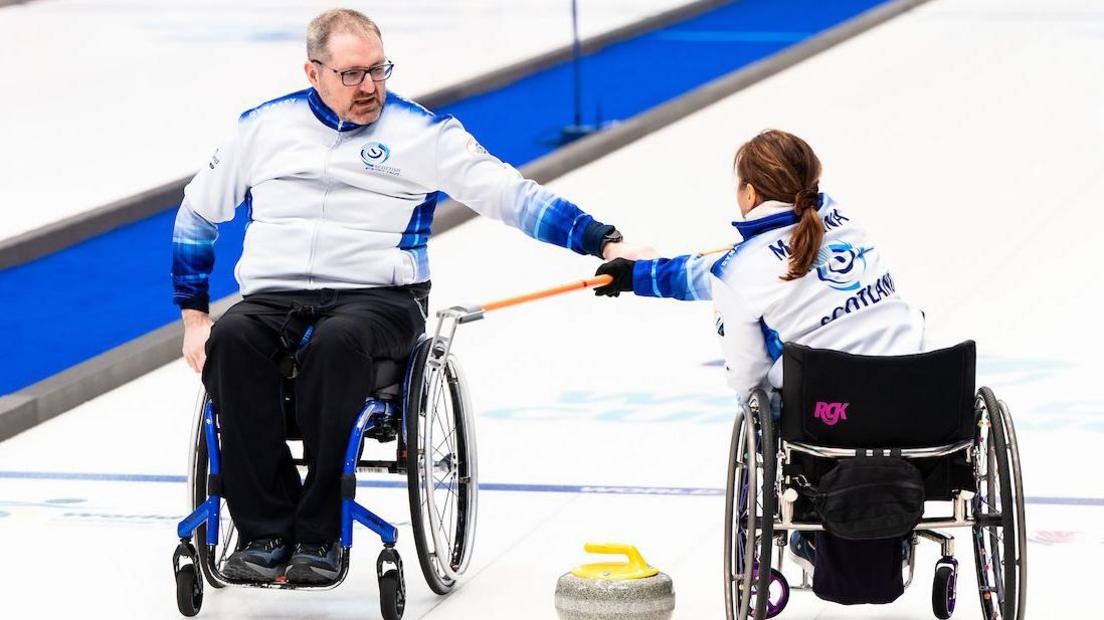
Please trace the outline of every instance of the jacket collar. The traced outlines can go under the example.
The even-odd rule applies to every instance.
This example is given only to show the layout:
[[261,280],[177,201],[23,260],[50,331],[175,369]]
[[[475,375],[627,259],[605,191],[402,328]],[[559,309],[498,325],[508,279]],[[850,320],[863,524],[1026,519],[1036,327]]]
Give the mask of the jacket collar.
[[311,110],[317,119],[328,127],[341,132],[347,132],[356,130],[364,126],[348,121],[342,121],[323,101],[321,97],[314,88],[309,88],[307,98]]
[[[792,209],[792,205],[787,203],[774,202],[770,205],[761,205],[750,211],[749,215],[756,214],[756,211],[766,206],[773,207],[763,212],[770,214],[750,220],[742,221],[733,221],[732,225],[736,227],[742,238],[746,241],[757,235],[773,230],[797,224],[797,215]],[[818,211],[830,200],[823,192],[818,195]],[[774,207],[780,207],[786,205],[788,209],[783,210]]]

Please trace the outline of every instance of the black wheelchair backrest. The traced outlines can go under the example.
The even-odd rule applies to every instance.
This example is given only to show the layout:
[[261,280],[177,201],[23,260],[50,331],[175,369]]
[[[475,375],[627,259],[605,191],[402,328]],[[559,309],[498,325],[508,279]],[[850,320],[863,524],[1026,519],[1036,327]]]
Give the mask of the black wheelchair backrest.
[[857,448],[908,448],[940,446],[972,438],[974,424],[975,342],[967,341],[949,348],[918,354],[895,356],[869,356],[812,348],[792,343],[785,344],[783,350],[783,397],[781,435],[785,440],[832,447]]

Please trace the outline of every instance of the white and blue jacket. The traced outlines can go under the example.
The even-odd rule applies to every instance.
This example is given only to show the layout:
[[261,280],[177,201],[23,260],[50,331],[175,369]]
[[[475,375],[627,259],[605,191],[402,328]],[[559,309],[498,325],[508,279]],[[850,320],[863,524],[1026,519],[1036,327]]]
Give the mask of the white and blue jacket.
[[818,212],[824,224],[825,238],[812,270],[804,277],[790,281],[780,279],[789,269],[789,241],[798,220],[791,203],[765,202],[747,214],[754,219],[732,222],[744,240],[718,259],[715,255],[637,261],[634,270],[634,294],[692,300],[713,299],[717,328],[725,358],[726,377],[731,387],[744,394],[757,387],[782,387],[781,357],[783,342],[869,355],[895,355],[921,352],[924,334],[924,315],[900,296],[878,248],[827,195],[821,193]]
[[208,310],[208,278],[213,266],[217,224],[233,219],[237,207],[248,209],[249,222],[235,276],[244,295],[266,291],[393,286],[424,282],[431,279],[426,247],[439,194],[444,193],[480,213],[518,228],[532,237],[582,253],[600,256],[603,237],[611,229],[486,152],[454,117],[437,114],[389,92],[380,119],[365,127],[339,119],[312,88],[274,99],[241,115],[236,131],[186,187],[173,232],[173,266],[174,302],[182,308]]

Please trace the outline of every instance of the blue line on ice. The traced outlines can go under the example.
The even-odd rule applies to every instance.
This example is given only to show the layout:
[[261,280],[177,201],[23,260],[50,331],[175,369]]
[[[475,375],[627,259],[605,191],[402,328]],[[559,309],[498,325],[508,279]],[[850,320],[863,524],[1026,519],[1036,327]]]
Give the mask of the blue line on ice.
[[[503,491],[541,493],[562,493],[684,496],[719,496],[724,494],[724,488],[599,485],[516,484],[512,483],[480,483],[480,489],[486,491]],[[20,479],[119,482],[184,483],[187,476],[177,475],[65,472],[0,471],[0,479]],[[1026,503],[1036,505],[1093,506],[1104,506],[1104,498],[1030,496],[1025,498]],[[360,480],[357,486],[377,488],[406,488],[404,480]]]

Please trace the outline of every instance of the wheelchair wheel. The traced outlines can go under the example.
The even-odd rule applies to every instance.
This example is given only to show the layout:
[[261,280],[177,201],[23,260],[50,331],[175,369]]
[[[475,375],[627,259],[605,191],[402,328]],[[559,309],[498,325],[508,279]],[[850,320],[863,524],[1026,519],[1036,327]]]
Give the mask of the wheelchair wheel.
[[441,359],[442,349],[431,350],[432,342],[426,339],[414,352],[404,403],[404,418],[406,435],[408,491],[412,526],[420,566],[427,584],[437,594],[447,594],[468,567],[473,547],[476,522],[478,482],[474,428],[466,381],[456,358]]
[[955,608],[956,598],[957,563],[953,558],[945,557],[937,565],[933,580],[932,597],[932,604],[933,614],[941,620],[949,620]]
[[177,603],[179,612],[186,617],[195,617],[201,609],[203,598],[202,583],[196,573],[194,564],[186,564],[175,574]]
[[[198,559],[197,565],[205,581],[215,588],[221,588],[226,585],[215,577],[215,568],[221,565],[237,547],[237,533],[224,500],[220,511],[218,544],[213,547],[206,545],[206,524],[200,525],[196,531],[193,541]],[[204,429],[204,411],[210,400],[206,392],[201,390],[199,405],[193,423],[191,448],[189,456],[189,470],[188,487],[192,511],[202,504],[209,496],[208,481],[209,468],[208,451]]]
[[979,389],[975,407],[979,418],[979,435],[974,455],[978,494],[973,499],[975,565],[983,615],[988,620],[1021,620],[1024,615],[1026,576],[1025,568],[1026,536],[1023,499],[1018,450],[1010,416],[988,387]]
[[774,520],[777,502],[776,487],[776,446],[768,396],[758,389],[750,398],[748,406],[742,407],[733,429],[726,489],[725,546],[724,564],[726,617],[730,620],[761,619],[772,617],[780,612],[788,600],[788,587],[771,588],[775,581],[771,565]]
[[402,584],[402,578],[397,570],[389,570],[379,578],[380,601],[381,613],[385,620],[398,620],[402,618],[405,606],[405,594]]

